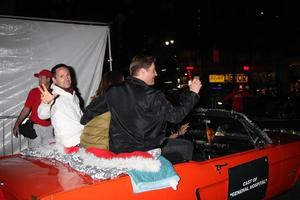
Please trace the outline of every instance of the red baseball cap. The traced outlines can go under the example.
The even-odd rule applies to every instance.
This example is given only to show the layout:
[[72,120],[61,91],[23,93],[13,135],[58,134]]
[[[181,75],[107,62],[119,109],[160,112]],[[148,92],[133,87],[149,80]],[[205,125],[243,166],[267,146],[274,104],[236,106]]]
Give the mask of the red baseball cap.
[[45,70],[41,70],[39,73],[35,73],[34,76],[38,78],[41,76],[45,76],[51,78],[52,78],[52,74],[49,70],[43,69]]

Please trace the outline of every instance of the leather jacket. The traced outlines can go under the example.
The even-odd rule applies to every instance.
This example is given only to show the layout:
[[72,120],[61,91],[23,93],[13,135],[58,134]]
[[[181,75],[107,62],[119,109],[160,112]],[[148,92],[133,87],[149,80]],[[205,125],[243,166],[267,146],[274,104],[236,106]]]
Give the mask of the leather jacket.
[[147,85],[141,80],[134,77],[128,77],[124,82],[112,86],[106,91],[104,95],[97,98],[87,106],[81,119],[81,123],[85,124],[95,116],[103,113],[109,110],[111,114],[109,149],[116,153],[138,151],[146,151],[160,146],[165,139],[165,133],[167,122],[175,123],[179,123],[184,119],[197,103],[199,98],[198,94],[191,92],[187,92],[181,100],[180,105],[175,107],[168,101],[162,92],[152,87]]

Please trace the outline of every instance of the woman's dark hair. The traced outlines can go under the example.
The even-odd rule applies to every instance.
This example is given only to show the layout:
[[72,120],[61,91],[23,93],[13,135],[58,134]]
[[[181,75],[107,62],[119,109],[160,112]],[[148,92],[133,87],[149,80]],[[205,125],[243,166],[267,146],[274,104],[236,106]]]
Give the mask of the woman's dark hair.
[[122,82],[124,80],[124,76],[122,72],[118,71],[109,71],[104,74],[96,92],[95,96],[93,97],[97,97],[103,94],[108,88],[110,86],[113,84]]

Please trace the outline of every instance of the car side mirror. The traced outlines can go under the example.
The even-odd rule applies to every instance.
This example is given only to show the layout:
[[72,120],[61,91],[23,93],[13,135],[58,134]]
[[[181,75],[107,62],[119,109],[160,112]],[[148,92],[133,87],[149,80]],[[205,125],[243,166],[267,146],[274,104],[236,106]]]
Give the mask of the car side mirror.
[[264,149],[265,146],[265,142],[263,140],[259,140],[256,145],[257,148],[260,149]]

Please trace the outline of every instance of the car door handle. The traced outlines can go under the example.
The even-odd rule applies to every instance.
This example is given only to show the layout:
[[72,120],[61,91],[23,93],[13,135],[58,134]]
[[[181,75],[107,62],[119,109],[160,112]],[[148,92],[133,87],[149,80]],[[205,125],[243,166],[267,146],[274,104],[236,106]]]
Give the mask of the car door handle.
[[224,167],[228,165],[228,163],[223,163],[225,164],[219,164],[215,165],[217,170],[218,171],[219,171]]

